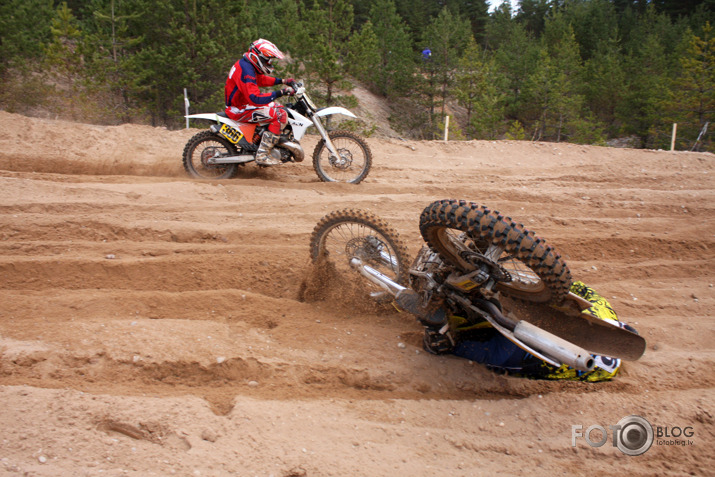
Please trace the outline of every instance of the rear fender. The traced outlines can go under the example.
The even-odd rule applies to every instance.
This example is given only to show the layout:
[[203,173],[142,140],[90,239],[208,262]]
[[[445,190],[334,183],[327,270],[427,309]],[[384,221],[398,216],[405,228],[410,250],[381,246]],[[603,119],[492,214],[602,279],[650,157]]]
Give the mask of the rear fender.
[[222,117],[215,113],[203,113],[197,114],[186,115],[185,118],[190,119],[204,119],[215,122],[220,123],[231,121],[230,118]]
[[192,119],[204,119],[221,124],[226,124],[241,131],[250,143],[252,141],[257,124],[255,123],[241,123],[215,113],[202,113],[198,114],[186,115],[185,118]]

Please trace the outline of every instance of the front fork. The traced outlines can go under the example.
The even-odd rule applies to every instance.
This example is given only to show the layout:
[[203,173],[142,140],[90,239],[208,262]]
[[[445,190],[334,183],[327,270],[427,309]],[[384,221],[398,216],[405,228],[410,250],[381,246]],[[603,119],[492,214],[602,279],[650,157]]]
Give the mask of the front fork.
[[310,118],[316,128],[325,142],[327,148],[330,153],[331,164],[335,160],[339,159],[339,156],[337,150],[332,142],[332,141],[317,115],[313,114]]
[[[375,284],[381,287],[394,296],[398,295],[401,292],[407,288],[399,284],[377,270],[369,266],[365,265],[361,259],[357,257],[353,257],[349,262],[352,268],[353,268],[366,278]],[[381,254],[382,260],[386,262],[390,260]]]

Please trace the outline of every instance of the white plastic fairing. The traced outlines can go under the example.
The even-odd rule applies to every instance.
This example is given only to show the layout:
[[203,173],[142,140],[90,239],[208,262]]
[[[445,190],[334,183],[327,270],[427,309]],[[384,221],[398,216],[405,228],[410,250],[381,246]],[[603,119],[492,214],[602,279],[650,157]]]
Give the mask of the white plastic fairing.
[[345,108],[341,107],[326,107],[315,112],[316,116],[324,116],[336,114],[342,114],[354,118],[358,118],[353,113]]
[[194,114],[185,116],[185,118],[194,119],[204,119],[221,123],[227,124],[235,128],[239,128],[239,123],[229,118],[219,115],[215,113],[202,113],[198,114]]
[[292,128],[293,134],[296,140],[300,141],[304,135],[308,127],[313,126],[313,122],[308,118],[302,115],[291,109],[287,109],[288,115],[288,121]]

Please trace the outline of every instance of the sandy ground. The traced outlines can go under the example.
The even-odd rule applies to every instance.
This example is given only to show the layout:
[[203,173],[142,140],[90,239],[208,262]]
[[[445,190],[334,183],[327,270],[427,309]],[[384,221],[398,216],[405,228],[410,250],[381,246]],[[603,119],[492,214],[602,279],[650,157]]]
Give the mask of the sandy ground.
[[[712,154],[618,149],[529,142],[407,142],[396,139],[368,139],[374,154],[374,169],[360,186],[320,183],[309,162],[262,170],[249,164],[237,179],[215,182],[190,180],[179,160],[186,140],[200,129],[177,131],[133,125],[107,127],[34,119],[0,111],[0,475],[374,476],[481,475],[710,475],[714,468],[715,302],[715,159]],[[415,253],[421,245],[417,223],[420,212],[430,201],[456,197],[481,203],[521,221],[561,250],[574,274],[609,298],[622,319],[636,327],[649,342],[643,359],[625,363],[622,374],[612,382],[596,384],[544,382],[497,375],[463,359],[428,355],[420,349],[421,329],[410,315],[337,301],[299,301],[300,284],[311,275],[307,246],[313,226],[329,211],[350,206],[370,210],[393,224]],[[688,440],[660,439],[642,456],[628,457],[611,444],[593,448],[581,437],[572,447],[572,426],[611,425],[635,413],[662,430],[690,429]],[[317,141],[313,135],[303,142],[309,155]]]

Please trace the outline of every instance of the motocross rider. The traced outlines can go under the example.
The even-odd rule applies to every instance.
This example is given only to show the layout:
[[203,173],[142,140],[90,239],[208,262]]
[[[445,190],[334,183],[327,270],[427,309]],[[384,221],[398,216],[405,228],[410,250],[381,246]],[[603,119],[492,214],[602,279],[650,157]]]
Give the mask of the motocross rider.
[[272,86],[281,84],[290,85],[294,82],[293,78],[277,78],[268,75],[274,71],[272,59],[283,59],[285,55],[271,42],[264,39],[258,39],[250,45],[247,52],[234,64],[229,73],[225,86],[225,93],[226,113],[229,118],[241,122],[257,123],[261,125],[268,124],[268,129],[263,133],[256,157],[256,163],[265,166],[281,164],[279,159],[272,158],[269,154],[278,141],[282,130],[287,123],[287,114],[281,105],[275,104],[274,100],[282,96],[294,94],[294,90],[291,86],[268,93],[261,93],[258,86]]
[[[557,368],[539,359],[520,348],[496,330],[486,321],[474,324],[459,316],[450,316],[448,333],[440,333],[436,326],[425,326],[423,345],[424,349],[433,354],[453,354],[485,365],[491,370],[534,379],[575,380],[593,382],[609,380],[617,374],[621,364],[621,359],[594,355],[595,365],[594,369],[588,372],[578,371],[565,365]],[[594,290],[578,280],[572,286],[570,291],[592,303],[592,306],[583,312],[635,333],[637,331],[631,326],[619,321],[609,302]]]

